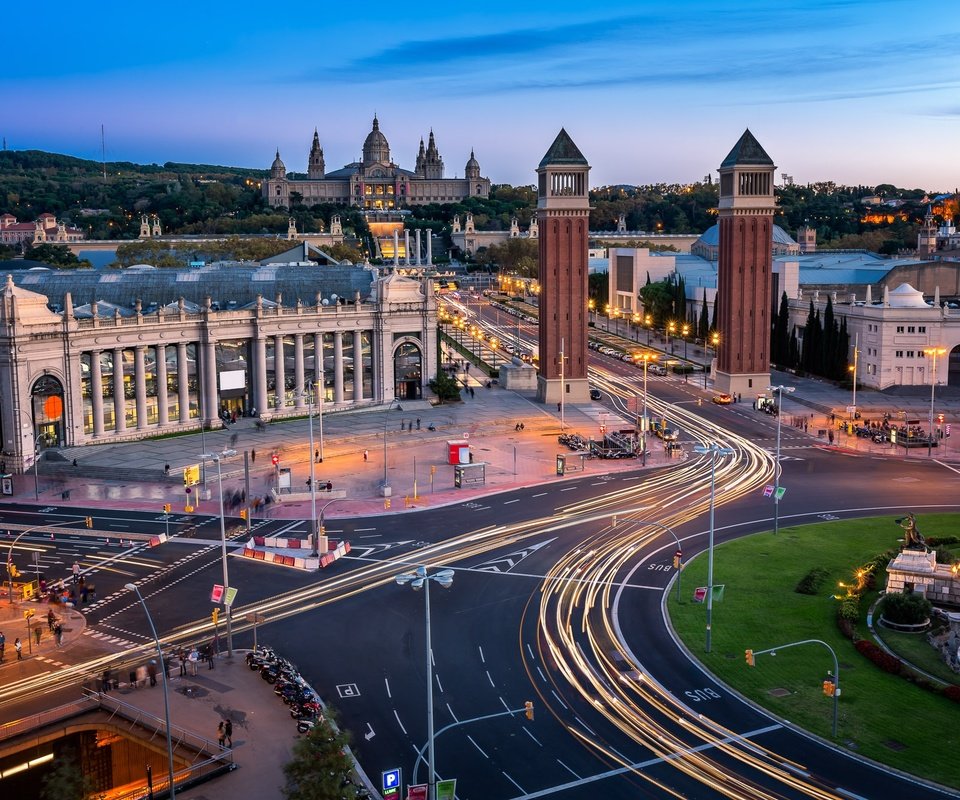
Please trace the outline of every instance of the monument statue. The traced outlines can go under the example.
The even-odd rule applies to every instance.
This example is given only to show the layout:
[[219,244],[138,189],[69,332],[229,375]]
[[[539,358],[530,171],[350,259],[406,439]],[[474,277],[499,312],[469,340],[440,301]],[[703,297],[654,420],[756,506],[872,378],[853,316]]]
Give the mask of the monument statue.
[[895,520],[905,531],[903,549],[928,551],[923,535],[918,530],[914,514],[910,512],[905,517]]

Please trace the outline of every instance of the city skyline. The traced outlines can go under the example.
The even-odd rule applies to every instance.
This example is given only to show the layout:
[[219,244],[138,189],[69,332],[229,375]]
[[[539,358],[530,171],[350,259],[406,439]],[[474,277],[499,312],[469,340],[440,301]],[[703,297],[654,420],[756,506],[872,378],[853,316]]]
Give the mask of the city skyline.
[[[167,5],[161,18],[89,18],[81,7],[59,9],[60,25],[44,27],[40,59],[31,36],[11,37],[7,74],[0,79],[11,109],[0,130],[10,150],[39,149],[100,160],[100,127],[104,125],[107,161],[207,163],[267,170],[277,148],[291,171],[304,172],[312,134],[317,127],[329,171],[355,160],[376,112],[396,163],[412,170],[420,138],[434,130],[448,177],[461,176],[471,150],[493,183],[533,184],[536,165],[562,126],[591,163],[590,185],[694,182],[715,170],[746,127],[751,130],[783,172],[802,184],[819,181],[949,191],[960,183],[960,165],[948,156],[958,133],[960,66],[955,56],[959,19],[942,14],[933,25],[906,0],[818,0],[808,3],[686,1],[666,12],[653,2],[616,0],[597,9],[567,2],[544,4],[486,3],[482,9],[439,8],[428,13],[381,3],[368,4],[361,19],[350,8],[288,3],[282,16],[252,17],[262,9],[243,3],[198,9],[177,3]],[[30,25],[29,10],[16,6],[6,14],[12,24]]]

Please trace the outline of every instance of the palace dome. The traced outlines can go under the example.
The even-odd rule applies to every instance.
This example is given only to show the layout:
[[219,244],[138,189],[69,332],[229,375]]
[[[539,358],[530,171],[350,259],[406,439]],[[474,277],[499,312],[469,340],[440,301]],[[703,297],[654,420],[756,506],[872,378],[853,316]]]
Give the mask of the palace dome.
[[362,158],[364,164],[380,163],[389,164],[390,160],[389,144],[384,134],[380,131],[378,119],[374,116],[372,129],[364,141]]

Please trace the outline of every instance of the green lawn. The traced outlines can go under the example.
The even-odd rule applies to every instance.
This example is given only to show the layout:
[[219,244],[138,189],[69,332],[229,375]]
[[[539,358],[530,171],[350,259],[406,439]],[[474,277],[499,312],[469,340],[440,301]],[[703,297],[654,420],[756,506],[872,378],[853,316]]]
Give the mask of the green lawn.
[[[960,706],[901,679],[884,673],[856,651],[835,625],[835,594],[840,581],[852,583],[856,568],[896,545],[901,532],[890,517],[783,528],[775,538],[769,531],[715,548],[714,585],[726,585],[723,601],[713,603],[712,653],[705,653],[705,605],[691,602],[694,587],[706,585],[707,557],[704,553],[684,568],[682,605],[671,591],[667,606],[675,629],[687,646],[717,677],[768,710],[830,740],[833,700],[822,693],[822,683],[834,663],[823,645],[804,645],[757,657],[754,669],[745,664],[745,649],[761,650],[804,639],[821,639],[835,649],[840,665],[841,693],[837,742],[865,756],[937,782],[960,788],[960,762],[955,758],[960,744]],[[960,528],[960,515],[923,515],[918,521],[926,536],[948,535]],[[802,577],[815,566],[830,573],[817,596],[801,595],[793,590]],[[861,636],[868,636],[864,624],[860,625]]]

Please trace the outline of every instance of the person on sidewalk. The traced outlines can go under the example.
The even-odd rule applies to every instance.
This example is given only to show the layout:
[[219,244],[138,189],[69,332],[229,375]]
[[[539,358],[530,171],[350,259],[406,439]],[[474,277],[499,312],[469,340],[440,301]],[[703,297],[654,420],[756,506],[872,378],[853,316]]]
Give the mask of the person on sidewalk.
[[228,718],[225,723],[224,730],[225,737],[228,748],[232,749],[233,745],[232,740],[232,734],[233,728],[232,721]]
[[40,625],[36,625],[34,628],[34,636],[37,647],[39,648],[42,634],[42,630]]
[[56,642],[56,646],[59,647],[62,645],[62,638],[63,630],[61,622],[58,620],[54,626],[54,633]]
[[157,685],[157,665],[154,660],[150,660],[147,666],[147,671],[149,679],[149,684],[152,688]]
[[0,630],[0,662],[4,661],[5,639],[4,634]]
[[368,462],[369,456],[369,452],[366,448],[363,451],[363,458],[364,462]]
[[221,748],[224,748],[225,744],[225,724],[223,720],[220,720],[217,729],[218,743]]
[[17,656],[17,660],[22,660],[22,646],[21,641],[18,636],[15,640],[15,648]]
[[47,616],[48,627],[51,632],[53,632],[56,621],[56,616],[53,609],[49,609]]
[[78,583],[80,576],[80,567],[79,562],[75,561],[72,566],[72,575],[74,584]]

